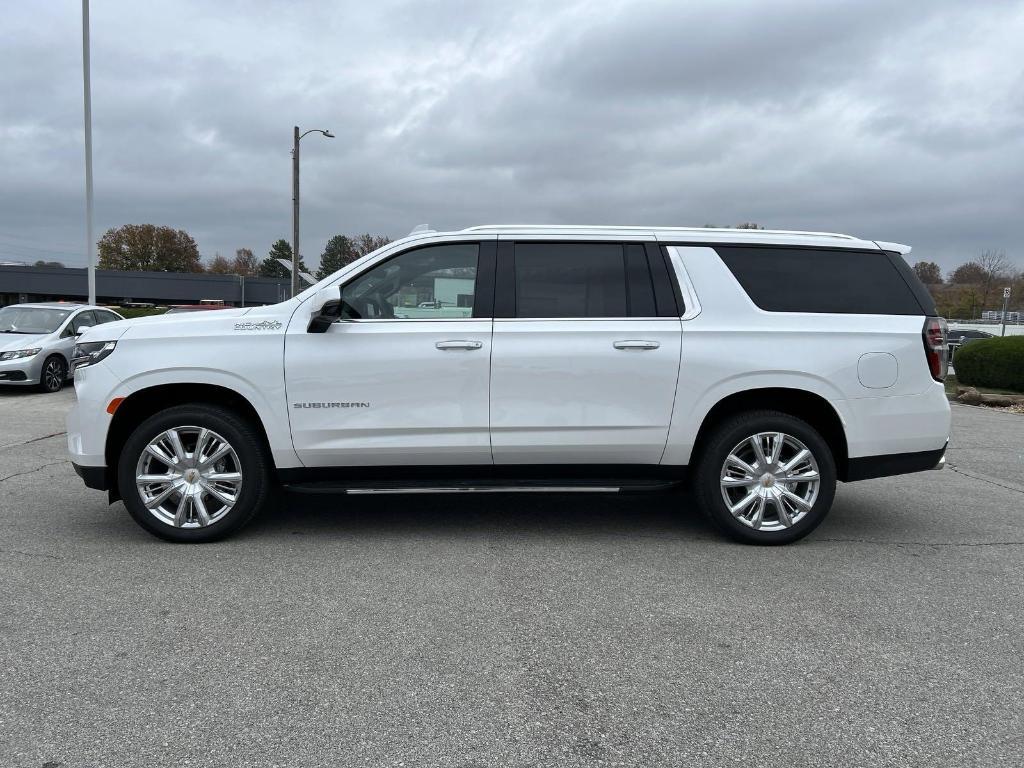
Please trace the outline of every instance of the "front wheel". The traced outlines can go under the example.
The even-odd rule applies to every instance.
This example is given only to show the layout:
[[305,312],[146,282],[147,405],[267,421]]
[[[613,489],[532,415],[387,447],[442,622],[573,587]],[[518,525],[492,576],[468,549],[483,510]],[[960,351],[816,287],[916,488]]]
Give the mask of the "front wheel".
[[67,365],[63,358],[58,355],[54,355],[45,360],[41,370],[40,377],[39,388],[42,392],[49,393],[54,393],[60,391],[66,382],[68,370]]
[[833,504],[836,482],[836,468],[830,448],[818,432],[803,420],[780,412],[759,411],[740,414],[716,428],[704,446],[695,477],[695,489],[701,508],[712,523],[729,536],[744,543],[765,544],[786,544],[804,537],[822,522]]
[[137,523],[155,536],[174,542],[203,542],[217,540],[234,533],[251,520],[266,504],[270,486],[270,466],[261,437],[249,422],[227,409],[211,405],[184,405],[167,409],[145,420],[131,435],[125,444],[118,463],[119,489],[127,509]]

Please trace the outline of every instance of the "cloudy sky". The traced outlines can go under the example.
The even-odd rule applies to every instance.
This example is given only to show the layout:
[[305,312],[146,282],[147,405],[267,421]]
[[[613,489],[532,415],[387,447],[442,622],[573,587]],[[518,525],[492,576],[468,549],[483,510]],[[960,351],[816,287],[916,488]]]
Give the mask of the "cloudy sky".
[[[311,135],[303,141],[303,253],[312,264],[331,234],[369,231],[397,237],[424,222],[437,229],[506,222],[696,225],[755,221],[771,228],[828,230],[912,244],[916,255],[950,267],[986,249],[1002,249],[1021,267],[1024,257],[1024,2],[762,0],[477,2],[448,0],[348,2],[92,0],[92,59],[97,237],[109,226],[148,222],[182,228],[194,235],[205,258],[246,245],[262,256],[275,238],[290,238],[291,126],[331,128],[334,141]],[[85,262],[80,4],[77,0],[5,1],[0,29],[0,260],[56,259],[77,266]]]

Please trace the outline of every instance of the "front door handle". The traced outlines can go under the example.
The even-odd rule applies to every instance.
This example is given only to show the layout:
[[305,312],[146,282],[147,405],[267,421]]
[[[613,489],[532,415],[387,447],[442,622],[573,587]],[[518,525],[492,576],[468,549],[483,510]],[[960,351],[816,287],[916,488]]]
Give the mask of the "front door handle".
[[479,349],[483,346],[483,342],[475,340],[451,340],[436,342],[435,347],[439,350],[474,350]]
[[613,342],[614,348],[622,350],[627,349],[654,350],[660,347],[660,342],[649,340],[624,340]]

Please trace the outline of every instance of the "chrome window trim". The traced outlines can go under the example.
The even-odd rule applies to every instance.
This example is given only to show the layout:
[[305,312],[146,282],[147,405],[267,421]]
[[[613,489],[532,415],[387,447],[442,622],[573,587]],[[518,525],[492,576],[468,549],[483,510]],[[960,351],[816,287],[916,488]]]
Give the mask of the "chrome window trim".
[[633,316],[627,317],[612,317],[528,317],[506,318],[495,318],[494,322],[553,322],[574,321],[603,322],[607,321],[616,322],[634,322],[663,321],[676,322],[680,318],[662,316],[640,317]]
[[477,318],[469,317],[461,317],[457,318],[364,318],[356,319],[348,318],[335,320],[333,324],[337,325],[353,323],[407,323],[430,322],[491,322],[494,318],[486,317],[481,317]]

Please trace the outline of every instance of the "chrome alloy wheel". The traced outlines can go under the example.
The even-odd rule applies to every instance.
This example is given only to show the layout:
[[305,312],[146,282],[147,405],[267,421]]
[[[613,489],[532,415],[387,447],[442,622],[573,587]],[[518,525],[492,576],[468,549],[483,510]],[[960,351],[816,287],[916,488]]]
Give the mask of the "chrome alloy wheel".
[[65,372],[63,364],[55,356],[46,362],[42,374],[44,386],[50,392],[55,392],[59,390],[63,387]]
[[817,461],[806,445],[793,436],[778,432],[763,432],[746,438],[733,448],[723,463],[720,479],[722,497],[732,515],[743,524],[757,530],[770,531],[784,530],[797,523],[807,515],[817,498],[820,485],[820,475]]
[[233,447],[219,434],[206,428],[194,426],[182,426],[161,432],[147,444],[137,463],[135,481],[141,500],[149,512],[162,523],[179,528],[201,528],[217,522],[230,512],[238,500],[243,480],[240,461]]

